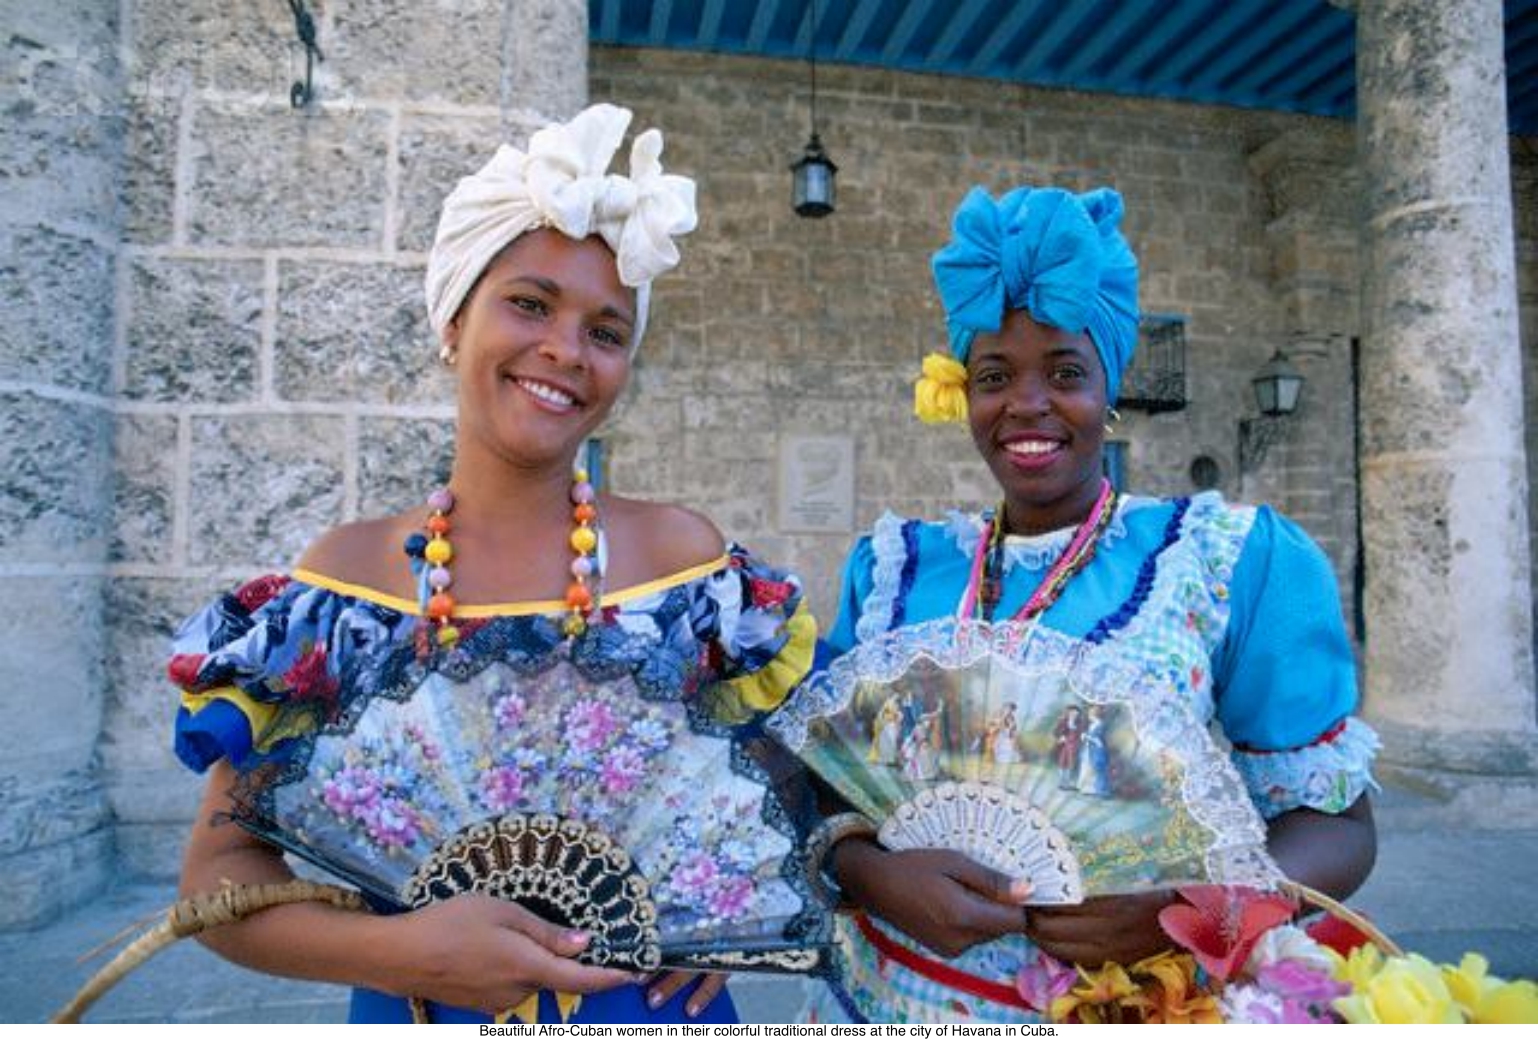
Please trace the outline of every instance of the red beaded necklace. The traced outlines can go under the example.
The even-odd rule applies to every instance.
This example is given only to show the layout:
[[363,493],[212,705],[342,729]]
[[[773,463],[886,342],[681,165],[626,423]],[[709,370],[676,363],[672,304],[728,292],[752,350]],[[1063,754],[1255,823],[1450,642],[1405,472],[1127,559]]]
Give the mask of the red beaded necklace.
[[[1101,537],[1115,512],[1116,495],[1109,481],[1103,479],[1099,494],[1089,514],[1076,530],[1068,546],[1021,609],[1014,614],[1012,621],[1028,621],[1042,614],[1056,602],[1071,579],[1093,559]],[[980,607],[984,620],[990,620],[1001,593],[1003,539],[1002,504],[998,512],[987,517],[975,554],[967,587],[959,611],[962,618],[972,617]]]

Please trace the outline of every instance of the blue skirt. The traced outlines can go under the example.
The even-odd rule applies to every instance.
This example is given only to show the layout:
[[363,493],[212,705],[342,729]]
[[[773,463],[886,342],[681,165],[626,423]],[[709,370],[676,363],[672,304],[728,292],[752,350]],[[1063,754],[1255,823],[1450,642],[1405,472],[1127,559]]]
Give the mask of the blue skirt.
[[[624,985],[610,990],[584,995],[577,1011],[569,1021],[575,1023],[731,1024],[740,1021],[728,991],[723,990],[698,1016],[690,1018],[685,1011],[686,1001],[698,986],[697,982],[684,987],[668,1003],[653,1011],[646,1003],[647,988],[639,985]],[[411,1023],[412,1017],[408,1000],[359,987],[353,990],[348,1019],[350,1023]],[[436,1023],[474,1024],[491,1022],[492,1018],[482,1012],[429,1002],[428,1007],[431,1020]],[[540,993],[538,1019],[539,1023],[560,1023],[559,1013],[553,994],[547,991]]]

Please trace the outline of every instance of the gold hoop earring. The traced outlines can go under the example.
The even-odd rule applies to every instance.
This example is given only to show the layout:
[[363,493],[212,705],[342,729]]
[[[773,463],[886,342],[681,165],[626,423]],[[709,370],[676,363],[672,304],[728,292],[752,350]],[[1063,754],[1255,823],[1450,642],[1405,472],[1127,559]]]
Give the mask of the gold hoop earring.
[[440,362],[446,367],[451,368],[455,367],[457,360],[457,349],[449,344],[445,343],[440,346],[439,355]]
[[1113,407],[1108,407],[1107,412],[1108,419],[1103,425],[1103,430],[1106,435],[1111,435],[1115,433],[1115,429],[1114,424],[1120,422],[1122,418],[1119,412]]

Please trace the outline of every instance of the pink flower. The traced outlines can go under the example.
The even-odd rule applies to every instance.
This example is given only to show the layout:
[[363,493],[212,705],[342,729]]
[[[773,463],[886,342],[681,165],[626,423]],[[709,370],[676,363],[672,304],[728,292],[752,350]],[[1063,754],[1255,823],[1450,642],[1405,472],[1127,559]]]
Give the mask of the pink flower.
[[615,749],[605,758],[600,771],[600,780],[606,793],[612,795],[624,794],[633,790],[644,776],[645,770],[645,761],[641,754],[634,748],[622,746]]
[[1035,1010],[1045,1010],[1049,1008],[1053,1000],[1067,993],[1075,984],[1077,974],[1073,966],[1064,963],[1038,950],[1035,963],[1025,966],[1017,973],[1015,984],[1017,991]]
[[523,794],[524,780],[522,772],[514,766],[504,765],[495,767],[483,775],[483,797],[488,807],[495,811],[507,811],[516,808]]
[[598,701],[586,699],[575,704],[568,713],[566,720],[568,735],[574,749],[584,753],[590,753],[602,747],[619,726],[608,704]]
[[513,693],[505,696],[496,701],[494,708],[494,717],[496,728],[500,731],[508,731],[516,729],[521,723],[524,717],[526,709],[526,702],[519,694]]
[[697,853],[681,864],[674,874],[673,881],[676,887],[685,892],[696,892],[704,889],[711,885],[719,875],[719,870],[715,862],[707,853]]
[[741,914],[749,907],[753,893],[753,886],[750,879],[740,876],[727,878],[711,890],[708,900],[710,914],[721,918],[732,919]]
[[1351,985],[1337,981],[1326,971],[1295,961],[1284,960],[1263,966],[1257,973],[1256,982],[1263,989],[1279,998],[1281,1002],[1283,1022],[1290,1024],[1328,1023],[1335,1021],[1331,1008],[1331,1000],[1351,993]]

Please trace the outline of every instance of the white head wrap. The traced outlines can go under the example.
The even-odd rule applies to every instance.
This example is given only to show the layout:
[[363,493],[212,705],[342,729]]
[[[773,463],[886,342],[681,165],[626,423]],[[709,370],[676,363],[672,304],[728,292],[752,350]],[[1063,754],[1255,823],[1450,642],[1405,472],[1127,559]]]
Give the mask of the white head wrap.
[[637,315],[632,347],[638,346],[646,324],[651,280],[677,265],[680,256],[673,239],[697,227],[694,180],[661,172],[660,156],[663,146],[661,134],[653,128],[636,137],[631,148],[629,177],[605,173],[632,119],[632,112],[606,103],[587,108],[567,123],[548,126],[531,135],[527,154],[505,144],[479,172],[461,180],[445,201],[427,267],[425,286],[429,318],[440,339],[487,265],[502,248],[526,232],[549,226],[576,240],[599,234],[615,254],[620,282],[637,290]]

